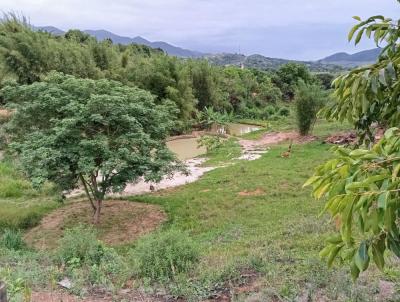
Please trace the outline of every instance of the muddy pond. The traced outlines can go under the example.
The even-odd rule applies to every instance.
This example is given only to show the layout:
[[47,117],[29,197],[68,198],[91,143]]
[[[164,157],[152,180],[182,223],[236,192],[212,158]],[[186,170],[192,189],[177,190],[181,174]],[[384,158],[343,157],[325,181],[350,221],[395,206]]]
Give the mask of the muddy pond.
[[[182,136],[182,138],[178,137],[174,139],[167,142],[167,145],[170,150],[175,153],[180,160],[185,160],[193,158],[201,155],[206,153],[206,147],[198,147],[198,137],[194,137]],[[260,127],[252,125],[235,123],[231,123],[226,126],[221,127],[212,127],[210,131],[211,133],[215,133],[226,134],[237,136],[243,135],[261,129]]]

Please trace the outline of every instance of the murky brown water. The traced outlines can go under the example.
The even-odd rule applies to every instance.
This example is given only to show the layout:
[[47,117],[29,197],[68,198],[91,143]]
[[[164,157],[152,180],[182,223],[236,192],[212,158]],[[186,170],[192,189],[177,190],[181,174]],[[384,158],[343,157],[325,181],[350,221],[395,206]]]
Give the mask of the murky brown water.
[[[179,138],[167,142],[168,148],[177,155],[180,160],[185,160],[193,158],[202,155],[206,153],[206,147],[199,147],[197,142],[198,138]],[[237,135],[237,136],[252,132],[260,129],[260,127],[245,124],[231,123],[226,127],[222,129],[218,129],[217,127],[212,127],[211,132],[215,133],[219,132],[224,134]]]
[[177,157],[181,160],[185,160],[196,157],[198,156],[206,153],[206,148],[204,147],[198,147],[198,143],[197,142],[198,138],[180,138],[182,139],[177,139],[170,141],[167,142],[167,145],[170,150],[177,155]]
[[228,125],[228,134],[238,136],[246,134],[251,132],[256,131],[261,129],[261,127],[257,127],[259,126],[244,124],[232,123]]

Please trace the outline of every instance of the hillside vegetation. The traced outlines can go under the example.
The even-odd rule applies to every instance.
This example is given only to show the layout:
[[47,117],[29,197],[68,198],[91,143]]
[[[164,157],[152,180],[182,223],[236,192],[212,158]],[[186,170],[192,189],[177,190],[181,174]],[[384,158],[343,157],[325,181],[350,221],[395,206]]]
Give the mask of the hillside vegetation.
[[[84,32],[73,30],[56,35],[40,30],[9,14],[0,23],[0,280],[6,284],[10,302],[44,301],[253,302],[257,301],[296,302],[375,302],[400,300],[400,258],[399,204],[400,138],[398,106],[400,91],[398,27],[382,16],[376,16],[364,21],[354,16],[359,23],[349,35],[350,40],[356,32],[356,44],[364,34],[374,33],[376,40],[387,38],[388,45],[375,65],[354,70],[336,78],[332,94],[331,86],[334,75],[340,68],[327,69],[320,63],[290,62],[254,56],[229,55],[227,65],[223,56],[217,66],[208,60],[180,59],[144,45],[115,43],[107,38],[98,40]],[[204,156],[181,162],[166,144],[174,139],[189,139],[204,147]],[[256,131],[242,135],[230,133],[228,128],[235,122],[259,126]],[[173,183],[161,188],[161,180]],[[387,125],[393,126],[380,138]]]

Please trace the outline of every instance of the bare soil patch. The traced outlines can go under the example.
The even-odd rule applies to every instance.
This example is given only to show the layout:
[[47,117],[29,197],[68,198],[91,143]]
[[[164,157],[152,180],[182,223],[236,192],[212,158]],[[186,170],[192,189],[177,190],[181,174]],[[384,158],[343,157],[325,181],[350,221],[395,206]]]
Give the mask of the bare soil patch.
[[331,144],[344,145],[351,145],[356,143],[357,139],[357,137],[355,133],[353,132],[340,132],[342,133],[337,133],[328,137],[325,141],[326,142]]
[[[168,218],[165,213],[159,206],[147,204],[131,202],[120,200],[105,200],[103,207],[100,225],[97,227],[99,235],[99,239],[110,245],[119,245],[131,242],[135,240],[139,237],[154,230]],[[88,202],[74,202],[56,210],[43,218],[40,224],[26,233],[25,239],[28,244],[38,249],[42,249],[55,248],[65,229],[77,225],[78,223],[91,224],[92,220],[92,210]]]
[[275,144],[286,141],[292,140],[298,143],[304,143],[309,142],[315,140],[316,137],[312,136],[300,136],[295,130],[290,132],[278,132],[266,133],[261,139],[257,140],[239,140],[240,143],[244,149],[250,149]]
[[239,297],[246,296],[252,293],[257,292],[260,290],[259,278],[260,274],[252,270],[244,270],[241,274],[239,279],[232,282],[227,283],[223,284],[220,288],[216,289],[215,293],[213,295],[203,302],[226,302],[237,301]]
[[60,290],[51,292],[49,291],[37,291],[32,293],[30,302],[103,302],[126,301],[155,302],[161,302],[166,301],[154,296],[146,295],[134,290],[122,290],[116,295],[106,294],[100,293],[91,293],[88,297],[82,298],[76,296]]
[[247,191],[247,190],[239,192],[238,195],[241,196],[257,196],[264,195],[265,193],[265,191],[263,189],[259,188],[255,189],[257,190],[251,191]]

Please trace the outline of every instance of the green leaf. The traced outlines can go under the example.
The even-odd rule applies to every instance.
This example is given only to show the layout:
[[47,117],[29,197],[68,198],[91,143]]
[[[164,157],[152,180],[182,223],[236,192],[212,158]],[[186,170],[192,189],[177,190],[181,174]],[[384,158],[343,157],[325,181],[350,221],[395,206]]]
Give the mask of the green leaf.
[[360,245],[358,251],[355,255],[355,263],[359,270],[362,271],[366,270],[369,264],[368,246],[366,242],[364,240]]
[[378,208],[385,209],[386,209],[388,200],[390,195],[390,192],[383,192],[385,193],[381,193],[378,198]]
[[396,165],[393,170],[392,175],[392,181],[395,181],[397,177],[400,170],[400,163]]
[[357,45],[360,41],[365,30],[365,28],[364,28],[360,30],[357,35],[355,41],[355,45]]
[[349,154],[352,157],[359,157],[370,153],[370,151],[368,150],[361,149],[357,149],[353,151]]
[[383,251],[381,251],[377,244],[373,244],[372,247],[372,251],[373,259],[378,268],[382,271],[384,267],[385,262],[384,259]]
[[348,41],[351,41],[355,33],[360,27],[362,25],[358,24],[357,25],[353,27],[350,31],[348,35]]
[[332,267],[333,262],[339,252],[343,246],[344,245],[338,245],[340,246],[335,246],[331,251],[328,257],[327,261],[328,267]]
[[353,20],[354,19],[358,21],[361,21],[361,18],[358,16],[353,16]]
[[340,234],[336,234],[331,236],[326,239],[327,242],[333,244],[338,244],[343,242],[342,237]]
[[394,238],[393,237],[392,235],[389,235],[388,240],[388,247],[396,256],[400,258],[400,242]]
[[321,179],[321,176],[312,176],[314,177],[310,177],[303,185],[303,188],[308,186],[314,183],[320,179]]
[[359,277],[360,271],[356,264],[354,260],[353,260],[350,265],[350,268],[353,281],[354,281]]
[[380,83],[384,84],[383,85],[387,86],[387,84],[385,74],[385,69],[381,69],[379,72],[379,79]]

